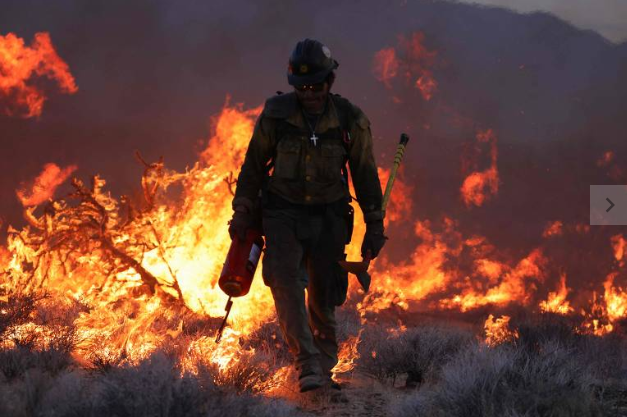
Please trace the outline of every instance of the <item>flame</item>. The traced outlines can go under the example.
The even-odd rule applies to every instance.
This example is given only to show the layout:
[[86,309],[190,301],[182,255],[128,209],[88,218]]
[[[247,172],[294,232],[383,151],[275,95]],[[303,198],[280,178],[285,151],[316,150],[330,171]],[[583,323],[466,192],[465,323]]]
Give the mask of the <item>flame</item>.
[[518,330],[511,330],[509,326],[510,317],[505,315],[495,319],[495,317],[490,313],[484,324],[485,342],[488,346],[493,347],[506,342],[511,342],[519,337]]
[[[182,329],[182,310],[163,308],[175,302],[192,311],[212,317],[222,316],[227,298],[216,284],[230,241],[226,224],[232,214],[229,178],[233,178],[240,166],[252,132],[255,117],[260,113],[261,107],[245,110],[241,104],[229,105],[228,98],[222,112],[212,120],[212,134],[207,148],[202,154],[202,161],[183,174],[168,171],[159,163],[147,166],[144,182],[146,199],[153,206],[141,210],[131,209],[125,219],[121,204],[104,191],[105,181],[95,176],[89,188],[76,179],[73,184],[79,204],[73,206],[67,201],[54,201],[54,209],[39,218],[30,212],[33,229],[10,230],[5,280],[0,284],[3,293],[33,289],[45,281],[46,290],[58,297],[89,306],[88,310],[81,312],[75,321],[82,342],[78,347],[88,362],[94,355],[103,360],[119,357],[132,361],[145,357]],[[270,293],[257,276],[249,296],[235,300],[228,329],[219,346],[211,341],[198,340],[195,345],[204,349],[220,369],[224,370],[246,353],[240,349],[239,339],[273,318],[274,308]],[[75,167],[63,169],[51,165],[40,175],[33,195],[22,194],[25,204],[51,196],[54,189]],[[159,191],[175,183],[182,184],[181,203],[175,204],[164,200]],[[45,235],[55,246],[38,248]],[[230,150],[229,156],[217,151],[220,146]],[[38,258],[37,269],[30,268]]]
[[602,156],[598,159],[597,160],[596,164],[600,167],[604,167],[608,165],[613,161],[615,157],[615,153],[612,151],[605,151]]
[[334,379],[340,374],[348,373],[354,369],[356,365],[356,361],[360,358],[358,348],[363,330],[362,327],[356,336],[351,336],[340,346],[338,354],[338,362],[334,368],[331,371],[333,375]]
[[44,165],[42,172],[34,180],[32,185],[28,189],[24,187],[16,192],[23,206],[35,206],[40,204],[51,198],[54,194],[58,186],[65,182],[70,175],[78,168],[75,164],[62,169],[57,165],[53,163],[49,163]]
[[478,161],[481,151],[477,145],[473,156],[468,160],[463,161],[462,167],[464,171],[470,167],[475,169],[465,179],[460,190],[463,202],[468,208],[472,205],[479,207],[483,205],[485,201],[497,194],[499,185],[499,178],[497,164],[497,139],[491,128],[487,130],[478,132],[476,136],[476,144],[479,145],[486,142],[489,146],[489,152],[490,166],[486,169],[482,171],[477,170]]
[[610,323],[612,323],[626,316],[627,316],[627,293],[623,288],[614,286],[614,281],[617,276],[616,272],[609,275],[604,283],[604,290],[605,288],[604,298],[606,303],[607,313]]
[[[392,89],[391,80],[395,78],[399,73],[403,75],[407,83],[413,84],[420,92],[424,100],[429,101],[433,96],[437,89],[437,83],[433,75],[432,70],[435,64],[437,52],[428,50],[424,45],[425,35],[421,32],[414,32],[409,38],[402,36],[399,37],[397,48],[391,47],[382,49],[375,53],[373,63],[373,72],[377,80],[383,82],[387,89]],[[393,97],[394,102],[403,102],[397,97]]]
[[564,226],[562,221],[554,221],[547,225],[547,226],[544,231],[542,236],[545,238],[551,237],[558,236],[563,234],[563,226]]
[[432,98],[434,94],[437,89],[437,83],[430,72],[425,70],[421,76],[416,81],[415,85],[420,91],[424,99],[428,101]]
[[391,80],[397,75],[399,67],[399,62],[394,48],[386,48],[375,53],[373,67],[373,72],[377,80],[383,82],[387,88],[391,88]]
[[625,250],[627,247],[627,241],[622,234],[616,235],[611,238],[611,241],[614,252],[614,256],[620,267],[623,267],[625,264]]
[[28,118],[41,115],[46,97],[41,89],[29,83],[34,76],[47,78],[56,81],[61,91],[67,94],[73,94],[79,91],[67,64],[58,56],[51,42],[49,34],[45,32],[36,33],[31,47],[25,46],[24,40],[11,33],[0,37],[0,99],[3,103],[3,114]]
[[566,300],[569,290],[566,286],[566,275],[562,273],[560,280],[559,287],[556,292],[550,292],[547,300],[540,303],[540,307],[541,311],[546,313],[548,312],[560,314],[565,315],[570,313],[574,311],[574,310]]

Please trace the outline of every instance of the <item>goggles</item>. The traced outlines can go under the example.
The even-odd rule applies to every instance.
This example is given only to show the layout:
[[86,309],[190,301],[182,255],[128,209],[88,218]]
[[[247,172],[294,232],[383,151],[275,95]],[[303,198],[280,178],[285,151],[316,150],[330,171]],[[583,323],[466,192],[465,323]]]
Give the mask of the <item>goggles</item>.
[[298,85],[294,86],[296,90],[297,90],[301,92],[305,92],[308,90],[314,92],[318,92],[323,91],[324,87],[324,83],[316,83],[318,84],[302,85]]

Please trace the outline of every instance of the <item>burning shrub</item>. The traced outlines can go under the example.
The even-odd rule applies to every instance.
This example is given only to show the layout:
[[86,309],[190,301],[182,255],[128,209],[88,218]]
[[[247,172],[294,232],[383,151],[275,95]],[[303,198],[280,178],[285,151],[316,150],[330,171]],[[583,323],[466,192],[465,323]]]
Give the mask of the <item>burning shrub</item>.
[[9,297],[2,311],[6,311],[5,318],[2,322],[3,330],[0,334],[0,370],[5,377],[10,380],[22,376],[31,369],[46,371],[53,375],[65,369],[73,362],[71,355],[79,339],[76,328],[73,322],[75,315],[74,306],[66,306],[52,302],[45,296],[32,294],[17,294]]
[[67,371],[54,376],[36,369],[26,372],[24,377],[8,384],[0,379],[0,415],[23,416],[27,415],[52,416],[140,416],[166,415],[175,417],[192,416],[214,417],[223,416],[299,416],[297,409],[280,401],[270,400],[247,394],[237,394],[214,384],[212,375],[181,374],[173,359],[161,353],[157,353],[135,366],[123,365],[105,374],[89,375],[81,371]]
[[0,341],[5,338],[5,332],[10,329],[26,322],[35,308],[35,303],[43,296],[39,296],[33,293],[16,293],[5,296],[5,300],[0,296]]

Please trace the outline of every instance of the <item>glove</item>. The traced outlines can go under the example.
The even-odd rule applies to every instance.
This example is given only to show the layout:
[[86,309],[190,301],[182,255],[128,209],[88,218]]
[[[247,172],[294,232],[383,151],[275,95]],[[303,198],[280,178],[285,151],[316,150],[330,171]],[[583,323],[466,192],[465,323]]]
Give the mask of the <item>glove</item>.
[[245,240],[247,230],[252,226],[253,222],[253,218],[252,214],[248,212],[248,209],[242,206],[237,206],[234,210],[233,216],[229,223],[229,229],[228,229],[231,239],[233,239],[237,236],[241,240]]
[[370,250],[371,258],[372,259],[376,258],[386,242],[387,238],[384,233],[383,219],[366,223],[366,230],[361,248],[362,257],[365,257],[366,253]]

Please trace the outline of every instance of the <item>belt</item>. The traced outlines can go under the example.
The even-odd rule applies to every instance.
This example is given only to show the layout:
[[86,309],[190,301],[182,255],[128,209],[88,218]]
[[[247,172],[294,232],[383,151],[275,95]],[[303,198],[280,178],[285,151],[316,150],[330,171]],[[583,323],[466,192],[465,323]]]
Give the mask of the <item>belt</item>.
[[325,214],[329,206],[337,204],[338,202],[322,204],[314,204],[310,205],[294,203],[289,201],[275,193],[267,191],[267,202],[264,208],[269,209],[288,209],[295,210],[312,215],[321,215]]

